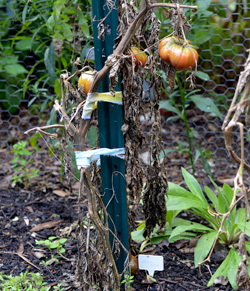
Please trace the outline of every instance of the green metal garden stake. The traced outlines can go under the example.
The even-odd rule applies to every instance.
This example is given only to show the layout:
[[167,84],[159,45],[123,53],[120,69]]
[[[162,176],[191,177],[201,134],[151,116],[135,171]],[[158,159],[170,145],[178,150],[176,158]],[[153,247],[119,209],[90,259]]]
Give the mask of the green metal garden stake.
[[[125,187],[125,165],[124,160],[116,157],[104,156],[101,159],[102,189],[103,193],[103,201],[106,206],[110,217],[109,222],[109,227],[113,233],[117,233],[118,238],[122,243],[125,248],[129,251],[129,240],[127,214],[127,203]],[[107,5],[106,0],[92,0],[94,38],[95,56],[95,64],[97,71],[102,68],[108,56],[113,53],[114,40],[117,36],[118,16],[117,7],[113,8],[110,14]],[[113,148],[120,148],[124,147],[123,135],[121,128],[123,121],[123,114],[122,105],[112,104],[105,102],[98,102],[98,112],[99,134],[100,147]],[[120,247],[120,255],[117,261],[117,267],[119,274],[124,270],[127,257],[127,253]],[[109,81],[107,76],[99,85],[98,92],[109,92]],[[98,39],[98,25],[102,19],[107,16],[103,23],[105,30],[105,38]],[[114,242],[112,232],[110,238],[111,248]],[[121,90],[121,84],[119,83],[116,88],[117,92]]]

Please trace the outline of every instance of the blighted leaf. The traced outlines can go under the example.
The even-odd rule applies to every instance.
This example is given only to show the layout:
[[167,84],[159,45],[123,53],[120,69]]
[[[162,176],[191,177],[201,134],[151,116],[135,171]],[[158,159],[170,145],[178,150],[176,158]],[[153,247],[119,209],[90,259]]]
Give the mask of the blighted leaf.
[[168,77],[168,81],[171,89],[171,94],[174,90],[175,82],[176,69],[173,66],[169,65]]

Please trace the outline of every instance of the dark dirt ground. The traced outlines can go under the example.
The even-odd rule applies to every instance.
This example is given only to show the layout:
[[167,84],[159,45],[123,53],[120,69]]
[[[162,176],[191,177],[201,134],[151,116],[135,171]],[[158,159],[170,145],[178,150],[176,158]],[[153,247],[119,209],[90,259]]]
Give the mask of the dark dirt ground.
[[[41,151],[34,153],[34,167],[40,169],[40,177],[35,178],[28,190],[18,187],[11,187],[10,179],[13,172],[11,165],[12,157],[6,145],[12,143],[13,137],[17,136],[25,139],[22,133],[18,133],[14,118],[8,121],[8,131],[12,131],[12,136],[1,135],[1,141],[0,158],[4,156],[4,163],[0,163],[0,270],[6,274],[18,275],[22,272],[28,271],[34,273],[39,272],[50,287],[64,281],[66,290],[76,290],[71,285],[75,274],[78,248],[76,238],[76,223],[78,218],[77,193],[78,182],[75,182],[70,191],[66,180],[60,175],[61,167],[60,161],[54,157],[48,155],[46,144],[41,139]],[[132,285],[135,290],[156,290],[232,290],[228,284],[224,285],[219,284],[211,287],[206,287],[207,283],[211,277],[210,272],[214,272],[222,260],[220,254],[213,256],[209,266],[202,266],[201,270],[195,269],[193,261],[193,248],[187,247],[186,243],[171,245],[164,243],[152,247],[151,251],[155,254],[164,256],[164,271],[155,273],[156,284],[143,284],[145,277],[145,271],[139,270]],[[205,117],[199,112],[191,117],[191,122],[197,127],[197,139],[199,143],[214,154],[211,159],[212,170],[215,175],[217,183],[221,183],[226,180],[230,185],[236,172],[237,166],[228,164],[226,151],[223,149],[224,145],[223,135],[220,131],[220,123],[206,116],[206,121],[210,119],[210,126],[205,125]],[[45,246],[35,244],[39,240],[44,240],[51,236],[68,238],[64,246],[66,252],[61,256],[57,256],[59,261],[53,263],[47,267],[40,262],[51,259],[51,254]],[[165,160],[169,181],[181,182],[180,167],[185,166],[188,170],[188,155],[184,153],[170,153]],[[166,146],[176,148],[177,141],[181,140],[186,147],[185,131],[181,123],[177,121],[173,123],[163,122],[163,138]],[[200,161],[196,163],[197,178],[205,186],[209,181]],[[32,228],[45,222],[50,222],[47,226],[40,230],[33,232]],[[144,124],[145,132],[150,124]]]

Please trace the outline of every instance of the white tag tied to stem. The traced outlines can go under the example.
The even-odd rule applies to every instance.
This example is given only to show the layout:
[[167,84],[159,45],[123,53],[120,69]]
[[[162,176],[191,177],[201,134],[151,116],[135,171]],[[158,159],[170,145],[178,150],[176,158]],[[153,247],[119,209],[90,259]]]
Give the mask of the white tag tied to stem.
[[88,168],[93,161],[99,161],[96,163],[100,164],[100,162],[99,160],[101,155],[110,156],[115,156],[120,158],[124,158],[125,153],[125,149],[123,148],[110,149],[108,148],[102,148],[98,149],[85,151],[75,151],[76,164],[77,164],[78,169],[81,169],[81,167],[86,168]]
[[163,271],[164,269],[164,263],[163,256],[145,255],[139,255],[138,257],[139,269],[148,271],[149,275],[153,277],[155,271]]

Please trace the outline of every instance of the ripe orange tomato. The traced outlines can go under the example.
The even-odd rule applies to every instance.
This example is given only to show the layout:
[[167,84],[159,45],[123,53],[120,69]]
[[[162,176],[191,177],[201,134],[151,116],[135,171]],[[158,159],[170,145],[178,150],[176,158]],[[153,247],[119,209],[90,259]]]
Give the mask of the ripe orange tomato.
[[138,48],[134,46],[132,48],[131,46],[130,53],[132,56],[131,55],[131,60],[134,62],[135,66],[135,70],[137,70],[139,66],[140,63],[143,69],[143,67],[144,67],[147,61],[147,57],[146,53],[145,53],[141,50]]
[[170,64],[174,67],[179,71],[184,70],[184,71],[190,69],[195,65],[198,60],[198,53],[194,46],[193,46],[189,40],[185,43],[185,41],[175,36],[171,36],[173,37],[166,38],[161,41],[159,47],[159,53],[162,60],[168,64]]
[[87,72],[83,72],[80,77],[78,81],[78,86],[80,89],[83,84],[84,87],[84,91],[86,95],[87,95],[90,89],[93,82],[93,72],[91,71],[85,71]]

